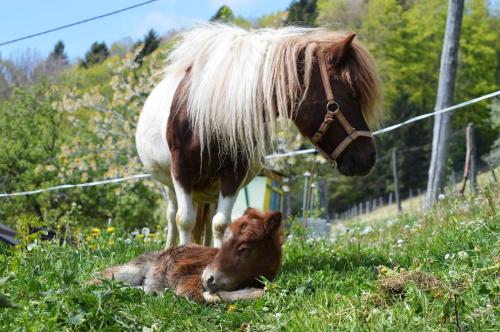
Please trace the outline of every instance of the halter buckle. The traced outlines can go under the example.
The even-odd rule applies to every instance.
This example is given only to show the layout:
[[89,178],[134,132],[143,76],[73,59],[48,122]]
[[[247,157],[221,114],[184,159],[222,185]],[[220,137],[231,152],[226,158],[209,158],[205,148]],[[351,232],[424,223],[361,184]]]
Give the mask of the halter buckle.
[[334,100],[330,101],[328,101],[326,105],[326,110],[332,112],[337,112],[339,109],[339,104]]

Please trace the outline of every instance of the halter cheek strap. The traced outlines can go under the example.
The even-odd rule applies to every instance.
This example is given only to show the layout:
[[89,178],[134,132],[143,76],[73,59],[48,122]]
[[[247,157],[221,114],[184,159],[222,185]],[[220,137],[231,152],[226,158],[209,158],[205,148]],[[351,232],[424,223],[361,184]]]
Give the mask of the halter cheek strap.
[[[316,147],[332,165],[336,165],[336,160],[343,151],[355,140],[360,137],[372,138],[372,134],[368,131],[364,131],[356,130],[348,121],[340,110],[340,106],[335,100],[332,90],[328,73],[325,56],[323,52],[318,52],[319,66],[323,85],[327,99],[326,112],[324,120],[316,132],[311,138],[312,142]],[[328,130],[331,124],[336,119],[343,128],[347,135],[337,146],[330,155],[323,150],[318,145]]]

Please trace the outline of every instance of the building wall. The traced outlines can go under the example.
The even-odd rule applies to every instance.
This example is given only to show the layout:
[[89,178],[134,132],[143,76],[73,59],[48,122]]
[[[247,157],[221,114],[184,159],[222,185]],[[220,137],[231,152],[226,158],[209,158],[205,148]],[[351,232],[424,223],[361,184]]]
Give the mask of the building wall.
[[[263,210],[265,209],[265,205],[266,187],[267,177],[263,176],[258,176],[253,180],[244,188],[240,190],[239,194],[235,203],[232,213],[232,218],[233,220],[239,217],[243,214],[247,207],[252,207],[257,208]],[[248,196],[248,205],[245,197],[245,188],[246,188]]]

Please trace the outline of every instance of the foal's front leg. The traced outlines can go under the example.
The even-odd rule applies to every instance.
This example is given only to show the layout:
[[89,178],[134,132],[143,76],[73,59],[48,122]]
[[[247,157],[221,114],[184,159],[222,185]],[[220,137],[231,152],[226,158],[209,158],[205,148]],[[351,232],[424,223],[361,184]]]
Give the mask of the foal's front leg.
[[215,294],[211,294],[208,292],[203,292],[203,299],[208,303],[214,303],[221,302],[230,303],[239,300],[254,300],[259,298],[263,296],[265,292],[264,289],[258,288],[245,288],[247,289],[242,289],[234,291],[221,291]]

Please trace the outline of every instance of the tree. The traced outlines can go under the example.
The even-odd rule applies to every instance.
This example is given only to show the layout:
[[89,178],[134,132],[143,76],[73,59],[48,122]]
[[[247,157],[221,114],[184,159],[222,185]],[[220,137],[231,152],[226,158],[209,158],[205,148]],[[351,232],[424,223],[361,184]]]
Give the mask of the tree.
[[[323,26],[331,27],[335,29],[350,30],[356,31],[360,28],[368,6],[372,7],[372,11],[378,7],[372,5],[373,0],[368,2],[361,0],[318,0],[317,4],[318,10],[317,23]],[[371,15],[364,18],[376,19],[379,17]],[[374,1],[376,2],[380,4],[380,1]],[[392,22],[385,22],[390,24]]]
[[[471,0],[466,2],[461,35],[457,74],[456,97],[457,101],[467,100],[498,90],[497,74],[500,67],[496,54],[498,52],[500,34],[495,28],[495,18],[489,14],[487,0]],[[466,112],[456,112],[453,118],[453,126],[461,129],[466,127],[469,122],[473,122],[476,128],[477,150],[478,156],[488,153],[490,146],[499,133],[492,125],[490,119],[491,109],[484,103],[467,106]],[[499,16],[496,20],[500,20]]]
[[288,9],[287,25],[296,25],[311,26],[315,26],[315,22],[318,15],[316,4],[318,0],[294,0],[290,5]]
[[234,20],[234,14],[232,10],[227,6],[223,4],[217,11],[210,19],[210,21],[215,22],[229,23],[230,22]]
[[144,37],[143,41],[138,43],[136,47],[140,46],[142,43],[142,47],[140,51],[137,55],[134,61],[140,64],[142,64],[143,60],[144,57],[152,53],[159,47],[161,40],[161,39],[157,33],[152,29],[148,31],[148,32]]
[[81,67],[88,68],[92,66],[100,63],[104,61],[109,55],[109,51],[105,43],[104,42],[98,43],[100,42],[94,42],[91,46],[89,51],[87,51],[83,60],[81,60],[80,65]]
[[65,52],[65,47],[64,43],[60,40],[55,44],[53,51],[49,54],[49,59],[55,62],[61,63],[68,64],[68,58],[66,53]]
[[286,24],[287,13],[283,11],[278,11],[278,12],[262,16],[257,20],[257,27],[261,28],[270,27],[277,28],[282,27]]
[[[0,192],[16,192],[45,186],[53,177],[57,168],[53,163],[59,151],[62,119],[61,114],[54,109],[51,104],[56,100],[57,94],[45,83],[22,88],[15,88],[11,97],[0,104],[0,131],[3,135],[0,145]],[[19,216],[19,212],[34,214],[44,219],[44,208],[56,208],[57,202],[53,200],[49,200],[45,207],[36,196],[28,196],[2,201],[0,208],[0,219],[8,221]]]
[[[445,35],[441,57],[441,63],[438,90],[435,109],[438,110],[445,108],[451,105],[453,101],[456,73],[458,54],[460,35],[462,23],[464,0],[449,0],[449,4]],[[437,197],[438,192],[442,186],[447,163],[448,144],[451,113],[444,113],[435,115],[432,146],[432,152],[425,203],[425,207],[429,209]]]
[[[500,165],[500,136],[497,137],[488,156],[483,158],[491,167],[495,167]],[[492,123],[496,128],[500,130],[500,101],[497,100],[492,103],[490,107],[491,109],[491,119]]]

